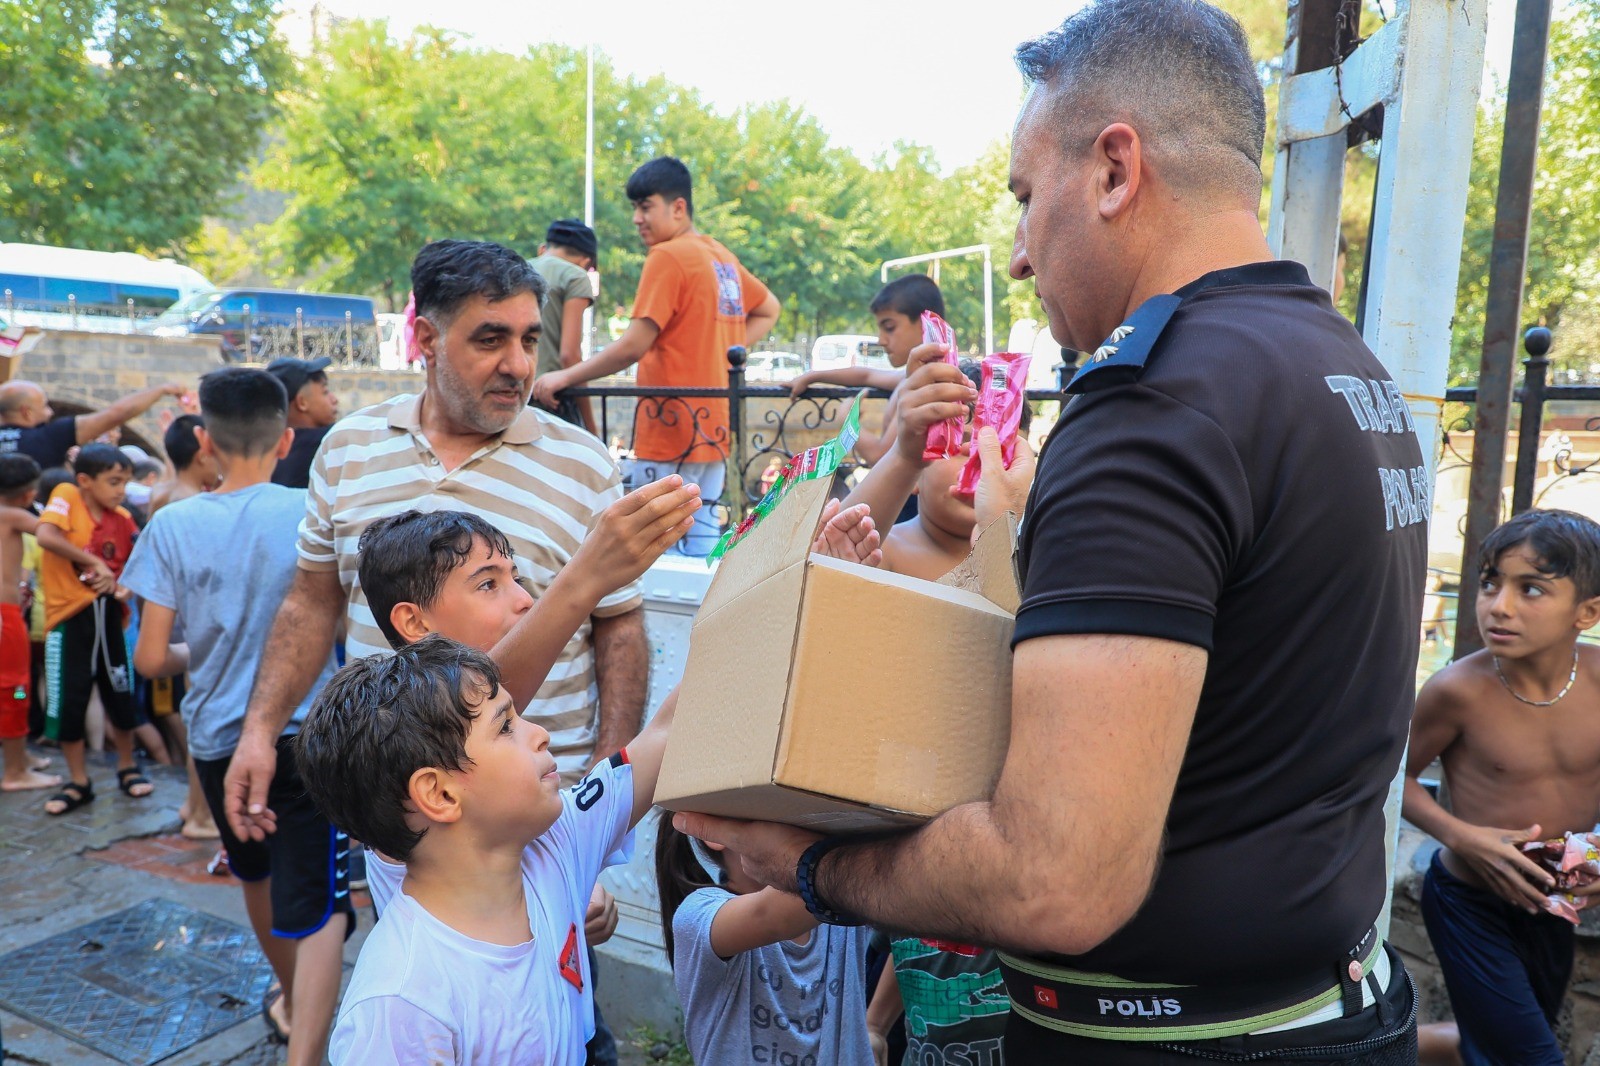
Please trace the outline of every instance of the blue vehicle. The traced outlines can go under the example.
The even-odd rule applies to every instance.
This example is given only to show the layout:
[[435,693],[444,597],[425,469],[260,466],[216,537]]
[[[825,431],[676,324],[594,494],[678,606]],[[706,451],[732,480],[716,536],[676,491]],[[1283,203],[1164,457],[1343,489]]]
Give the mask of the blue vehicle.
[[376,360],[376,317],[373,299],[364,296],[299,292],[286,290],[233,288],[195,294],[178,302],[143,328],[154,336],[219,335],[225,356],[234,360],[260,360],[287,355],[320,354],[354,363]]

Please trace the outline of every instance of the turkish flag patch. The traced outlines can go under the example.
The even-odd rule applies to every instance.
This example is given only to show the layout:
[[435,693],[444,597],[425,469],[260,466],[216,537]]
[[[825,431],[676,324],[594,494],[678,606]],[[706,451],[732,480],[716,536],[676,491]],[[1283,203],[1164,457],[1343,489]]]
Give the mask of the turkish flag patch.
[[1044,986],[1034,985],[1034,992],[1036,1004],[1049,1009],[1058,1009],[1058,999],[1055,990]]
[[569,929],[569,934],[559,959],[559,968],[561,976],[581,992],[584,988],[579,957],[579,944],[575,922]]

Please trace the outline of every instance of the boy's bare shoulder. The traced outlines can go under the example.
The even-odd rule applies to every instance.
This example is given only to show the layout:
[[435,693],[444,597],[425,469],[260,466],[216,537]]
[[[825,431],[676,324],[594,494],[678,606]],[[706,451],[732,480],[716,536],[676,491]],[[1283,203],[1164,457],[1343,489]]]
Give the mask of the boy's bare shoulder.
[[1440,715],[1467,711],[1481,705],[1485,694],[1498,682],[1493,670],[1492,656],[1486,651],[1481,650],[1451,663],[1431,676],[1419,692],[1417,699],[1418,714]]
[[1600,683],[1600,646],[1580,641],[1577,645],[1580,672],[1587,678]]

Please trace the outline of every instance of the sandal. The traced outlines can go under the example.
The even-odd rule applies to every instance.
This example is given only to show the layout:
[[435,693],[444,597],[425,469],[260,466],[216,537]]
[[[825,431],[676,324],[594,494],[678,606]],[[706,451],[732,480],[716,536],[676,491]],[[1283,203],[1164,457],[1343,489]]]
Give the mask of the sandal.
[[[82,807],[95,799],[92,782],[83,783],[69,782],[46,800],[45,813],[52,816],[60,816]],[[58,810],[51,810],[48,805],[52,803],[60,803],[64,805]]]
[[[119,769],[116,774],[119,789],[130,798],[147,798],[153,791],[153,785],[142,773],[138,766]],[[150,790],[136,796],[132,790],[141,785],[148,786]]]
[[261,1014],[269,1031],[271,1041],[278,1044],[289,1044],[289,1034],[275,1019],[271,1010],[272,1006],[282,1001],[284,996],[281,986],[275,983],[264,994],[261,1003]]

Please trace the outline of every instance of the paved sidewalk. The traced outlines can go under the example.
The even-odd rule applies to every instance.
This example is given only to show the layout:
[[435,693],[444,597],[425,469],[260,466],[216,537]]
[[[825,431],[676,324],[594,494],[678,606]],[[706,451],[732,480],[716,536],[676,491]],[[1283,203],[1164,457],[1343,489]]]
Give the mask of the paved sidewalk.
[[[96,801],[68,815],[53,818],[42,811],[47,792],[0,793],[0,954],[9,953],[149,899],[166,899],[249,928],[241,891],[233,878],[208,875],[204,867],[216,849],[212,844],[190,842],[179,836],[177,810],[186,793],[186,777],[180,768],[152,766],[145,770],[157,787],[151,796],[135,800],[122,795],[115,787],[114,762],[109,756],[91,756],[91,774],[96,786]],[[272,1066],[284,1060],[282,1047],[271,1043],[258,1011],[250,1006],[239,1023],[161,1062],[175,1066],[219,1065]],[[0,1010],[5,1062],[49,1066],[110,1066],[115,1060],[23,1018]],[[358,930],[346,945],[345,960],[351,964],[373,919],[365,899],[358,900]],[[63,773],[62,760],[57,756],[50,772]]]

